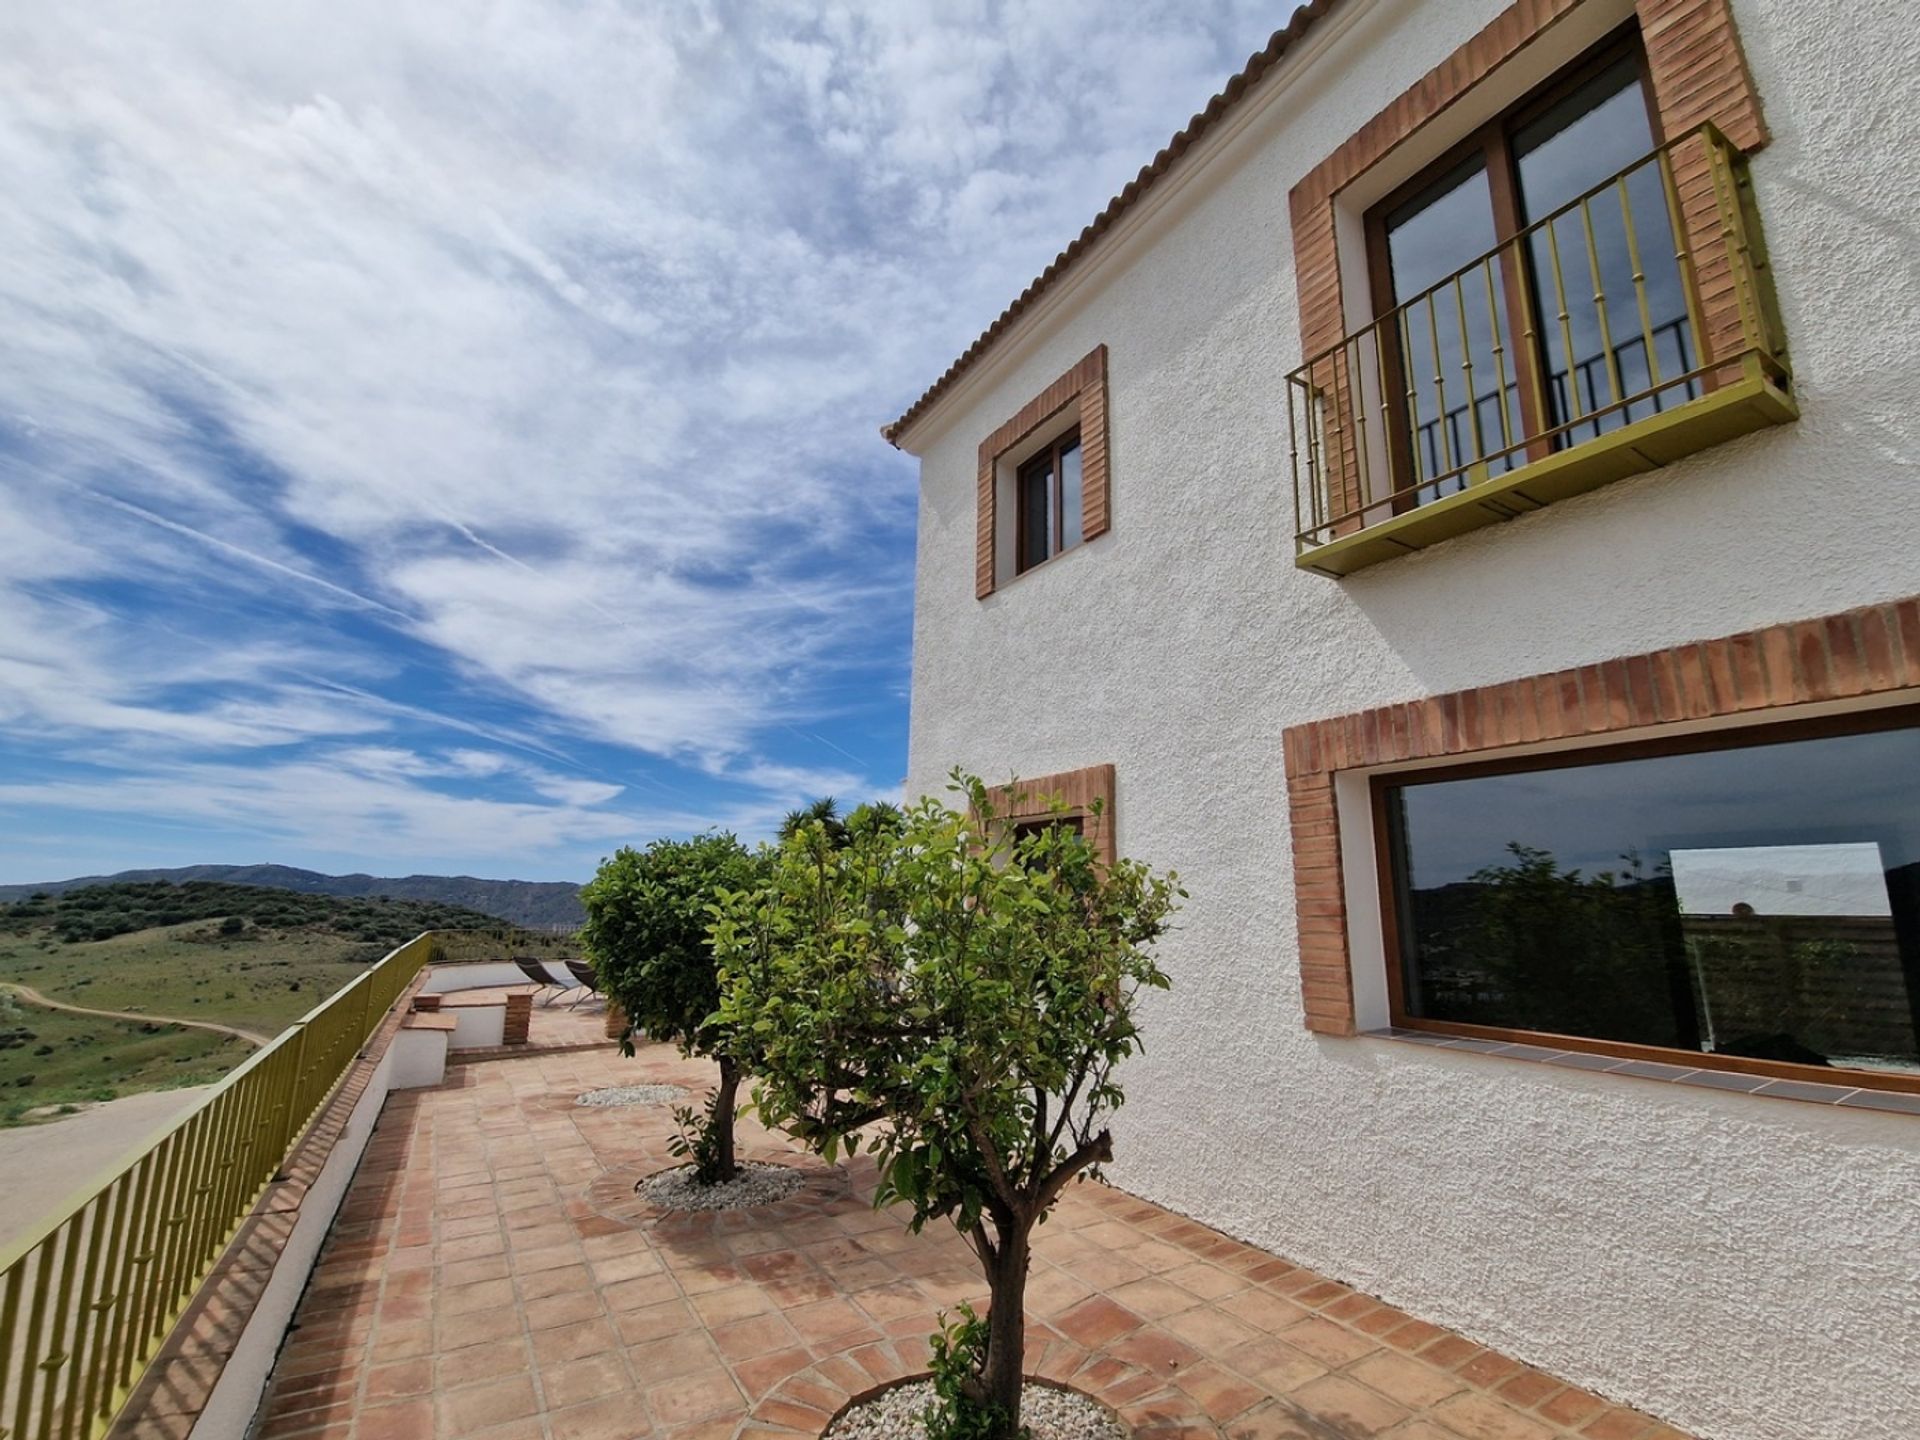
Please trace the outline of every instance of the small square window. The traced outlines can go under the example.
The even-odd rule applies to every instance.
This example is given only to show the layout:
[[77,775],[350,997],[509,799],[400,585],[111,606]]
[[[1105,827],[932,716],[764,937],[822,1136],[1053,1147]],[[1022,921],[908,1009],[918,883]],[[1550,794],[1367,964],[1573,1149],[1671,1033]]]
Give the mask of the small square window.
[[1106,534],[1110,527],[1107,348],[1098,346],[979,442],[975,544],[975,595],[984,600],[1003,584],[1057,556]]
[[1022,572],[1081,543],[1082,473],[1079,431],[1075,428],[1020,465],[1017,474],[1017,510],[1016,573]]

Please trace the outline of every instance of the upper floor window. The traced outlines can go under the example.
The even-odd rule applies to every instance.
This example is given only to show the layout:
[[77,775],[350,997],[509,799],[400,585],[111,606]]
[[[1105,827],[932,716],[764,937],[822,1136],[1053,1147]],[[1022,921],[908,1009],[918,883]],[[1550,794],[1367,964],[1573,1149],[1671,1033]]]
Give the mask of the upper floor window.
[[[1298,564],[1339,576],[1794,417],[1783,339],[1743,154],[1702,111],[1699,96],[1716,95],[1731,117],[1749,101],[1737,50],[1725,29],[1702,28],[1697,53],[1661,30],[1651,64],[1637,25],[1618,32],[1529,93],[1499,67],[1523,50],[1528,23],[1513,11],[1403,96],[1296,185],[1291,199],[1307,360],[1288,377],[1288,418],[1293,440]],[[1449,124],[1441,92],[1459,99],[1479,83],[1488,87],[1478,128],[1451,130],[1452,148],[1422,139],[1427,165],[1396,159],[1395,145]],[[1716,79],[1710,92],[1695,83],[1709,69]]]
[[1048,560],[1105,534],[1110,527],[1107,349],[1103,344],[1089,353],[979,442],[975,547],[975,595],[984,600],[1004,584]]
[[[1391,394],[1407,396],[1390,439],[1414,482],[1392,497],[1401,510],[1463,490],[1482,465],[1500,474],[1698,394],[1691,323],[1658,166],[1637,163],[1654,151],[1656,136],[1637,43],[1621,39],[1487,127],[1370,213],[1375,308],[1398,319],[1386,358]],[[1499,238],[1529,231],[1525,246],[1500,247]]]
[[1024,571],[1082,542],[1082,462],[1079,430],[1075,429],[1060,437],[1017,469],[1018,534],[1016,544],[1016,571]]

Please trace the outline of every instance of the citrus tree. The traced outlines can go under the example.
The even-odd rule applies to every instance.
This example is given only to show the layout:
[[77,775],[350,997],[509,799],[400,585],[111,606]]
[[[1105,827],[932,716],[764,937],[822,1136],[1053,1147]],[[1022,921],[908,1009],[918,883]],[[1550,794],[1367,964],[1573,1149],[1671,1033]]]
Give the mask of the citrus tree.
[[632,1055],[635,1030],[678,1044],[685,1053],[713,1058],[719,1066],[719,1082],[703,1119],[683,1115],[682,1125],[694,1133],[688,1148],[704,1183],[721,1183],[735,1178],[734,1122],[741,1067],[726,1026],[718,1021],[719,983],[709,933],[712,906],[726,892],[754,886],[761,876],[759,860],[730,833],[713,832],[685,840],[660,839],[640,851],[625,846],[603,864],[581,894],[588,917],[580,938],[605,993],[623,1008],[629,1025],[621,1040],[623,1052]]
[[1124,1099],[1114,1067],[1140,1046],[1135,1002],[1142,989],[1167,986],[1151,952],[1182,894],[1175,879],[1128,860],[1103,865],[1077,829],[1062,824],[1009,830],[980,780],[954,773],[961,810],[931,798],[836,838],[821,825],[800,825],[773,857],[767,882],[757,892],[732,894],[717,909],[713,946],[724,975],[720,1014],[751,1058],[759,1113],[829,1159],[868,1146],[879,1162],[878,1204],[904,1201],[914,1230],[937,1218],[955,1223],[979,1258],[992,1298],[985,1326],[973,1328],[961,1390],[975,1433],[1012,1437],[1020,1426],[1024,1300],[1032,1234],[1068,1183],[1113,1157],[1108,1119]]

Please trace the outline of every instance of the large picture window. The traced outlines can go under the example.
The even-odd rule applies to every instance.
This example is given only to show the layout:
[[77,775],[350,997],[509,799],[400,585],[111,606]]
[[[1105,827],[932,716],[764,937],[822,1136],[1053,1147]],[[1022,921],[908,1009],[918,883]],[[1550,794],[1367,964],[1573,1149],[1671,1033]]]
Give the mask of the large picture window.
[[1910,710],[1838,727],[1759,730],[1649,747],[1376,780],[1376,798],[1384,823],[1395,1021],[1405,1025],[1508,1038],[1539,1034],[1793,1065],[1920,1073],[1920,720]]

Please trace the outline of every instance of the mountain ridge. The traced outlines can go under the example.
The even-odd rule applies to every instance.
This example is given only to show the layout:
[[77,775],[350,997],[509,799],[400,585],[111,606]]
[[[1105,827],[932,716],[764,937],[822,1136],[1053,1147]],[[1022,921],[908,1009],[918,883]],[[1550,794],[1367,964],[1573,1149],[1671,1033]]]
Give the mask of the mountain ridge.
[[271,863],[265,864],[205,864],[182,867],[137,869],[37,883],[0,885],[0,902],[17,901],[39,893],[55,895],[90,886],[110,884],[209,881],[353,898],[376,896],[460,905],[529,928],[576,928],[585,921],[578,884],[416,874],[402,877],[381,877],[359,872],[339,876]]

